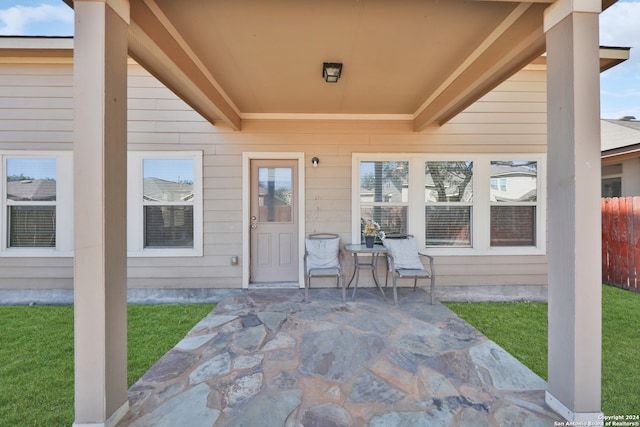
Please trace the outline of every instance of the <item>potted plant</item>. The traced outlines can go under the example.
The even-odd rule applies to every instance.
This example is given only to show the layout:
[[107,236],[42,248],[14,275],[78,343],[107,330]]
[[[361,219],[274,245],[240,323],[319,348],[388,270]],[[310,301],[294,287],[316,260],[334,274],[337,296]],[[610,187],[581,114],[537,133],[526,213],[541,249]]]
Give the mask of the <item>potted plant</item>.
[[376,238],[384,239],[384,232],[380,229],[380,225],[376,222],[369,218],[365,218],[367,219],[362,219],[363,227],[363,235],[365,240],[365,244],[367,248],[373,248]]

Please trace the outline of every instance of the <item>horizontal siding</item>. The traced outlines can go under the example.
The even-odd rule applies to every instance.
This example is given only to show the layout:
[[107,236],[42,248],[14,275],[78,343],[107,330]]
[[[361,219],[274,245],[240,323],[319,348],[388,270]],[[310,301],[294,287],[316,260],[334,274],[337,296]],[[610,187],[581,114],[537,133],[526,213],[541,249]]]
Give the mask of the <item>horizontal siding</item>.
[[46,258],[26,258],[0,257],[0,289],[70,289],[73,285],[73,260],[70,258],[60,258],[56,257]]
[[518,126],[524,123],[537,125],[542,124],[546,127],[546,112],[534,112],[530,111],[524,112],[516,112],[512,111],[499,114],[492,112],[467,112],[456,117],[449,122],[455,124],[459,123],[470,124],[489,125],[497,123],[506,125],[511,124]]
[[[413,133],[411,122],[355,121],[276,121],[244,120],[242,132],[233,132],[222,126],[217,127],[210,124],[139,66],[132,64],[130,68],[128,141],[130,150],[199,150],[203,151],[204,197],[204,256],[172,258],[130,258],[128,262],[129,287],[174,288],[178,287],[217,288],[240,287],[241,281],[242,249],[242,152],[304,152],[308,159],[316,155],[322,160],[318,169],[305,164],[306,232],[338,232],[345,243],[351,240],[351,165],[353,153],[495,153],[546,152],[546,80],[544,71],[521,71],[442,127],[432,126],[419,133]],[[73,136],[73,111],[71,65],[29,65],[7,64],[0,66],[0,149],[70,149]],[[457,285],[547,284],[547,265],[545,256],[466,256],[462,257],[437,257],[438,286]],[[8,258],[0,258],[0,288],[70,288],[72,284],[72,261],[67,258]],[[240,256],[240,266],[229,265],[231,256]],[[367,273],[362,276],[362,286],[371,286]],[[347,258],[349,272],[352,261]]]
[[[8,97],[0,97],[0,109],[7,110],[23,110],[38,109],[44,109],[48,111],[64,110],[69,111],[72,116],[73,101],[71,97],[57,98],[46,97],[42,96],[43,97],[27,98],[19,98],[19,99]],[[3,110],[3,114],[7,112]]]
[[13,278],[8,278],[0,277],[0,289],[10,289],[33,290],[65,289],[72,289],[73,285],[73,280],[71,276],[63,279],[47,278],[38,277],[36,278],[23,277]]
[[0,142],[2,149],[30,149],[34,146],[38,149],[69,149],[73,138],[73,118],[72,73],[70,64],[47,65],[43,64],[36,65],[2,64],[0,68]]
[[464,113],[462,113],[452,120],[458,120],[460,117],[465,116],[471,113],[486,113],[499,114],[503,116],[516,113],[521,115],[523,113],[539,114],[543,113],[546,114],[547,109],[546,102],[485,102],[479,101],[467,108]]

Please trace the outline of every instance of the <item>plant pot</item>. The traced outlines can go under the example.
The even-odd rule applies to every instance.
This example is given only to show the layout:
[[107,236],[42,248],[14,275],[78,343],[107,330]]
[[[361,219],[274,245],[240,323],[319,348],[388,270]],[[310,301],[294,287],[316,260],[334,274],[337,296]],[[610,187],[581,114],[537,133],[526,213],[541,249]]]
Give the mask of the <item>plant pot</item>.
[[365,236],[365,244],[367,248],[373,248],[375,240],[375,236]]

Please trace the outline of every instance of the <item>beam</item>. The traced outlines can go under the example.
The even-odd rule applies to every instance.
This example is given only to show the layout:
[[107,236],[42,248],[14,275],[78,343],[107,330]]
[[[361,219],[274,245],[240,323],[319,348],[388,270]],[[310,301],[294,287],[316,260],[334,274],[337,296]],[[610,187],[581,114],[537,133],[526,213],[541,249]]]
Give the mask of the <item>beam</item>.
[[[526,2],[522,2],[521,4],[526,3],[543,3],[550,4],[557,0],[530,0]],[[508,2],[513,3],[513,0],[470,0],[473,1],[492,2]]]
[[[420,131],[434,123],[442,125],[513,74],[544,52],[544,35],[541,24],[542,20],[543,6],[527,4],[515,7],[511,14],[493,31],[440,87],[434,92],[414,115],[414,131]],[[512,40],[520,40],[515,45]],[[505,55],[505,47],[509,53]]]

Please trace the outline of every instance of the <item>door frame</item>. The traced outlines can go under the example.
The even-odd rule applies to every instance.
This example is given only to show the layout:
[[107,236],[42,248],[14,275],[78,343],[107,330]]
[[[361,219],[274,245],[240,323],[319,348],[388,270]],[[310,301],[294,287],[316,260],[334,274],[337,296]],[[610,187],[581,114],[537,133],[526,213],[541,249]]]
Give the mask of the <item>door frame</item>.
[[302,262],[303,256],[305,233],[306,228],[305,223],[305,170],[304,165],[305,153],[301,152],[243,152],[242,159],[242,219],[243,235],[242,239],[243,243],[242,248],[242,289],[248,289],[250,282],[250,212],[251,160],[297,160],[298,171],[297,189],[298,187],[298,210],[297,214],[298,222],[298,247],[299,255],[298,278],[299,288],[304,288],[304,263]]

